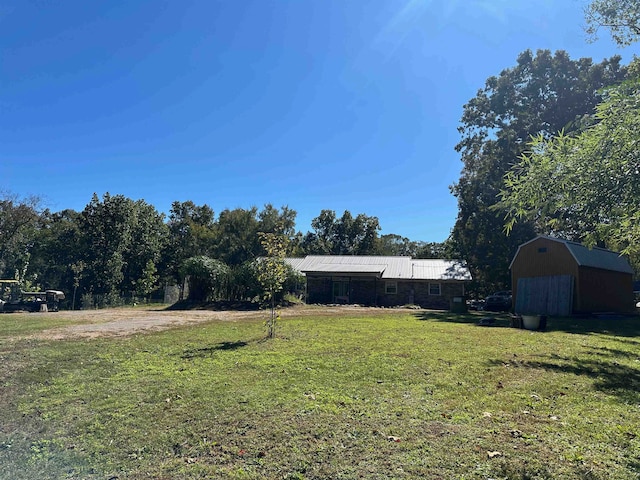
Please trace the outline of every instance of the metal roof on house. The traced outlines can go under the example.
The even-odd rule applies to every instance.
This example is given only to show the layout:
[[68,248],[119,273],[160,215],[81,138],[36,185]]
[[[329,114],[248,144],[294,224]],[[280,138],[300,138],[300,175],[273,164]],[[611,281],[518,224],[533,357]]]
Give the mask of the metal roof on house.
[[521,245],[518,249],[514,258],[518,255],[520,248],[541,238],[564,244],[578,265],[588,267],[633,274],[634,272],[627,259],[619,253],[609,250],[597,247],[589,248],[577,242],[541,235]]
[[426,260],[407,257],[379,256],[314,255],[305,257],[297,266],[298,270],[306,274],[341,274],[345,275],[354,274],[370,274],[382,279],[431,280],[446,280],[467,281],[471,280],[471,276],[466,266],[460,261],[452,260],[430,259]]
[[302,258],[300,258],[288,257],[284,259],[287,264],[294,270],[296,271],[300,271],[299,265],[306,259]]
[[412,278],[435,280],[460,280],[471,281],[472,277],[466,265],[462,262],[458,260],[426,259],[417,259],[412,261]]

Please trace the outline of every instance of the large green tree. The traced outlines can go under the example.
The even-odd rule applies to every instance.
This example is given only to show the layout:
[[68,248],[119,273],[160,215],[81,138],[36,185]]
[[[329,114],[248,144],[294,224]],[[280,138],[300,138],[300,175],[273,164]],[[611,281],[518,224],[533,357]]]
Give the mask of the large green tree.
[[52,212],[47,209],[41,214],[38,228],[34,238],[30,264],[28,270],[29,276],[42,288],[58,289],[67,292],[71,292],[74,284],[74,273],[69,266],[78,262],[83,256],[79,221],[80,213],[70,209],[63,210],[59,212]]
[[620,57],[614,57],[597,64],[586,58],[571,60],[565,51],[540,50],[535,55],[529,50],[519,54],[516,65],[487,80],[484,87],[465,105],[459,131],[462,137],[455,149],[461,154],[463,167],[459,181],[451,188],[458,201],[459,212],[451,237],[454,255],[467,260],[478,289],[482,292],[503,288],[510,284],[508,266],[518,246],[536,234],[533,223],[517,223],[508,237],[502,228],[505,212],[495,207],[499,200],[498,195],[503,185],[503,176],[525,151],[532,136],[539,135],[548,138],[563,129],[567,131],[583,128],[585,118],[590,116],[601,99],[600,91],[604,87],[618,83],[625,78],[626,69],[620,65]]
[[171,206],[167,223],[169,232],[167,242],[162,256],[163,260],[161,265],[164,275],[168,280],[176,282],[181,285],[183,281],[181,274],[181,268],[185,261],[189,258],[201,255],[210,255],[213,246],[215,234],[215,219],[213,209],[206,204],[197,206],[193,201],[180,202],[175,200]]
[[35,196],[23,197],[10,193],[0,193],[0,278],[8,278],[12,279],[17,277],[21,279],[25,276],[29,263],[33,241],[39,225],[41,202],[39,198]]
[[95,193],[90,202],[81,213],[79,220],[84,263],[82,286],[83,292],[100,295],[106,304],[123,294],[130,294],[139,289],[138,281],[148,282],[152,268],[149,262],[154,265],[158,262],[165,238],[166,230],[162,215],[157,212],[154,207],[141,200],[135,201],[122,195],[111,195],[106,192],[101,200]]
[[539,230],[583,241],[589,244],[600,244],[613,248],[620,248],[631,254],[640,254],[640,125],[640,77],[607,90],[605,99],[598,107],[595,117],[598,122],[578,135],[570,136],[562,133],[550,140],[538,136],[532,144],[530,151],[521,157],[521,161],[507,173],[500,206],[508,212],[507,230],[511,230],[518,221],[526,220],[535,222]]
[[131,216],[129,220],[131,224],[131,240],[125,251],[126,264],[124,269],[123,290],[145,296],[152,292],[158,285],[157,268],[161,260],[161,256],[168,241],[168,227],[165,222],[164,214],[158,212],[155,207],[142,200],[138,200],[134,202]]
[[309,232],[302,240],[302,249],[306,254],[359,255],[370,255],[375,254],[379,251],[378,234],[380,227],[377,217],[358,214],[355,218],[347,209],[339,219],[334,210],[322,210],[319,216],[313,219],[311,225],[315,232]]
[[[537,136],[519,162],[505,176],[505,186],[500,207],[508,213],[506,227],[508,232],[521,221],[534,221],[540,230],[583,241],[590,245],[599,244],[630,254],[635,264],[640,264],[640,152],[640,60],[635,59],[629,67],[629,81],[604,89],[602,102],[598,105],[589,127],[577,132],[562,132],[551,138]],[[586,11],[589,33],[595,34],[600,27],[608,28],[614,40],[622,47],[640,39],[640,2],[627,0],[593,0]]]

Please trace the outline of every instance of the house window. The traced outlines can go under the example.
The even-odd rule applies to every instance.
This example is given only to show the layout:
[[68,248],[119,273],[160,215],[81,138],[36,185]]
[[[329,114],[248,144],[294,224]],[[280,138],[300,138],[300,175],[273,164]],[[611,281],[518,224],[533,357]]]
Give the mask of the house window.
[[441,284],[439,283],[429,283],[429,295],[441,295]]
[[547,251],[547,247],[542,247],[538,248],[538,253],[546,253]]
[[393,295],[397,294],[397,282],[385,282],[385,294],[388,294]]

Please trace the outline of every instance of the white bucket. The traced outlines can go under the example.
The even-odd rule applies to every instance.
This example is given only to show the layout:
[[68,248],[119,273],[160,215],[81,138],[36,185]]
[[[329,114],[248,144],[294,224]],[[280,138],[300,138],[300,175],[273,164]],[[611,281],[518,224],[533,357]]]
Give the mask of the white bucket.
[[540,315],[522,315],[522,317],[523,327],[528,330],[538,330],[540,326],[540,322],[541,318]]

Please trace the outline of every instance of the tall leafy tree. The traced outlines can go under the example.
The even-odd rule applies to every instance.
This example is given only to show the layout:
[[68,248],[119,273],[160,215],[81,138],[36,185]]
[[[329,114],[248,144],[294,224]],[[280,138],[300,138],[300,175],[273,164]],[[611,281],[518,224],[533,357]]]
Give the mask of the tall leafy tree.
[[37,283],[44,288],[60,289],[68,293],[72,291],[74,284],[74,274],[70,267],[81,259],[83,254],[79,221],[80,213],[69,209],[58,212],[52,212],[47,209],[42,214],[40,218],[40,225],[34,238],[31,260],[28,271],[31,276],[37,278]]
[[410,256],[415,257],[417,251],[419,247],[419,242],[415,242],[406,237],[395,234],[386,234],[380,236],[377,241],[376,254],[386,256]]
[[340,218],[336,217],[335,210],[322,210],[319,216],[313,219],[311,224],[314,231],[307,234],[302,241],[302,249],[308,254],[358,255],[372,255],[378,253],[378,232],[380,228],[378,218],[359,213],[355,218],[347,209]]
[[[577,239],[591,245],[600,244],[629,254],[636,265],[640,265],[640,155],[638,148],[640,125],[640,60],[635,59],[629,67],[629,81],[605,89],[603,102],[598,105],[591,126],[574,134],[562,132],[551,138],[537,136],[519,162],[506,175],[501,205],[508,213],[506,228],[508,232],[520,221],[535,221],[541,229]],[[613,39],[621,46],[640,40],[640,5],[637,1],[621,0],[593,0],[586,11],[588,26],[587,31],[594,36],[600,27],[608,28]]]
[[170,210],[167,224],[169,232],[162,258],[161,268],[167,278],[182,284],[180,269],[184,262],[189,258],[201,255],[210,255],[213,247],[215,235],[215,219],[213,209],[207,205],[197,205],[191,201],[182,202],[174,201]]
[[96,193],[81,214],[80,223],[84,244],[84,260],[86,264],[85,291],[115,299],[120,293],[120,289],[123,281],[126,262],[125,254],[131,243],[132,228],[131,219],[135,202],[121,195],[112,196],[106,192],[101,201]]
[[262,210],[258,213],[258,231],[266,233],[274,233],[283,235],[290,239],[295,236],[295,224],[297,212],[287,206],[283,206],[279,209],[270,204],[266,204]]
[[39,224],[41,201],[37,196],[31,196],[22,198],[14,194],[3,192],[0,196],[0,278],[15,278],[24,276],[28,267],[34,238]]
[[505,212],[495,207],[505,174],[524,152],[532,136],[539,135],[547,138],[561,130],[570,131],[584,127],[584,119],[589,117],[601,99],[600,92],[603,87],[615,84],[624,79],[627,70],[620,65],[620,57],[613,57],[598,64],[587,58],[572,61],[566,52],[541,50],[534,54],[528,50],[519,55],[516,65],[487,80],[484,87],[465,105],[459,131],[462,137],[455,149],[461,154],[463,167],[459,181],[451,188],[458,201],[459,212],[451,237],[456,254],[467,261],[480,290],[485,291],[504,287],[510,283],[508,266],[518,246],[536,234],[532,223],[518,223],[509,236],[502,230]]
[[123,294],[135,293],[138,288],[138,281],[149,281],[150,261],[154,266],[159,259],[166,236],[166,228],[163,215],[158,213],[154,207],[141,200],[135,201],[122,195],[111,195],[106,192],[101,200],[96,194],[80,214],[79,221],[83,252],[83,291],[104,296],[106,303]]
[[[131,232],[130,242],[125,251],[125,257],[126,261],[124,271],[123,290],[135,293],[143,292],[142,295],[148,295],[157,286],[157,269],[165,246],[168,242],[168,228],[164,221],[164,215],[158,212],[155,207],[142,200],[136,200],[133,205],[130,218]],[[150,283],[152,278],[156,278],[156,282]]]
[[266,253],[259,238],[259,233],[272,233],[282,235],[289,240],[294,236],[296,211],[284,206],[279,209],[268,203],[262,210],[258,211],[257,207],[252,207],[248,209],[237,208],[232,210],[226,209],[221,212],[216,223],[216,233],[213,250],[213,256],[233,267],[254,259]]
[[255,206],[249,209],[238,208],[233,210],[225,209],[219,215],[216,227],[216,235],[215,246],[213,250],[213,256],[228,265],[239,265],[247,261],[252,260],[258,256],[260,251],[260,245],[258,236],[259,224],[257,217],[258,210]]
[[596,116],[598,123],[576,136],[561,134],[549,140],[538,136],[532,144],[531,151],[523,155],[520,162],[507,173],[500,206],[509,213],[508,231],[521,220],[535,221],[541,230],[584,241],[589,244],[600,244],[614,248],[622,248],[628,254],[640,254],[640,151],[638,147],[640,127],[640,77],[608,90],[605,100],[598,106]]

